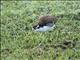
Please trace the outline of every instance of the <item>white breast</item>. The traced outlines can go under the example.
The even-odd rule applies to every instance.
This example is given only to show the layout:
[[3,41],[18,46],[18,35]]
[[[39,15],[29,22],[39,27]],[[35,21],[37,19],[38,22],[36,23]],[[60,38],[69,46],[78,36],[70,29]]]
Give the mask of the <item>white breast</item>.
[[53,30],[55,26],[55,24],[52,26],[45,26],[38,29],[35,29],[35,31],[44,32]]

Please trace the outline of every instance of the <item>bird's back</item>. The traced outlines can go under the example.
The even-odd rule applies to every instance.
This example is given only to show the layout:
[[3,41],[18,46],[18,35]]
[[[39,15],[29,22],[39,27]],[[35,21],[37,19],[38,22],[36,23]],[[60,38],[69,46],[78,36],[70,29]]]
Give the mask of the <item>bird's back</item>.
[[39,18],[39,24],[43,24],[44,23],[45,24],[50,23],[54,23],[58,20],[57,19],[55,16],[43,16]]

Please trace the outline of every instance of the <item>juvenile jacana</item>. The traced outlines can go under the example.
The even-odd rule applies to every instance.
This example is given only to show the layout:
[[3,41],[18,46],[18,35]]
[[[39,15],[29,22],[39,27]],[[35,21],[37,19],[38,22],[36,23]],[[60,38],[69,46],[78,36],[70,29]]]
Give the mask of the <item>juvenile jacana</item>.
[[53,30],[55,26],[55,24],[57,21],[57,17],[53,16],[48,16],[50,15],[46,16],[41,16],[39,19],[38,23],[37,24],[33,26],[33,29],[36,31],[42,32],[49,31]]

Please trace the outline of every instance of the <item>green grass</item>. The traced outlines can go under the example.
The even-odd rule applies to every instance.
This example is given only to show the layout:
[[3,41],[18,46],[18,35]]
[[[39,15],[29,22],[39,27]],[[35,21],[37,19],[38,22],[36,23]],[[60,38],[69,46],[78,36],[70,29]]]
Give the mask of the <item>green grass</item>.
[[[52,2],[44,1],[1,1],[1,59],[4,60],[80,60],[80,1],[50,1]],[[41,33],[43,32],[36,32],[32,31],[32,27],[35,23],[35,21],[38,21],[38,17],[42,15],[48,15],[46,14],[55,15],[63,15],[63,18],[59,19],[56,24],[56,28],[52,31],[48,32]]]

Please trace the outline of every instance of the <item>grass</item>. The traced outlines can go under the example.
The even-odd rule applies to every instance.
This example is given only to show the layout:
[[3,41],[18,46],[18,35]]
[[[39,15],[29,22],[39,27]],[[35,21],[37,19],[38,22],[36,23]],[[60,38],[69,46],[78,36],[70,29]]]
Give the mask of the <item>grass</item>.
[[[80,60],[80,16],[80,1],[50,1],[52,2],[44,1],[1,1],[1,59],[4,60]],[[48,32],[41,33],[43,32],[36,32],[32,31],[32,27],[35,23],[35,21],[37,21],[39,16],[44,15],[48,15],[46,14],[55,15],[63,15],[63,18],[59,19],[56,24],[56,28],[52,31]]]

